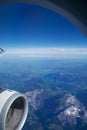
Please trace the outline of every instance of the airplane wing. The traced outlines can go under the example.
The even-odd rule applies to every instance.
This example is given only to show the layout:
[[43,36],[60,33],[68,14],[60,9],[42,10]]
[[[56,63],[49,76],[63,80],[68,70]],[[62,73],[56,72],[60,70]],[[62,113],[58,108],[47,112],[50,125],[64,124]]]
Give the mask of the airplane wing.
[[4,49],[0,48],[0,54],[4,53],[6,51]]

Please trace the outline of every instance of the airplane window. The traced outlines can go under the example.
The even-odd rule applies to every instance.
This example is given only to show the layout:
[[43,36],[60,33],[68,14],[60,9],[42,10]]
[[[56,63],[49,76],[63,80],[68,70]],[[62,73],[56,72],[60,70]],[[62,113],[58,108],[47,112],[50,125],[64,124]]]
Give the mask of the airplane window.
[[[46,8],[32,4],[22,4],[16,3],[18,4],[12,4],[0,5],[0,65],[0,86],[1,88],[12,89],[24,93],[27,97],[29,104],[29,113],[23,130],[87,130],[87,100],[86,102],[87,96],[87,37],[83,35],[77,27],[70,22],[64,17]],[[9,129],[9,124],[11,124],[10,119],[11,121],[11,113],[13,113],[12,105],[8,112],[7,121],[7,129]],[[21,113],[23,112],[22,107],[21,99],[18,99],[21,101],[19,107],[20,105],[19,112],[20,116],[16,123],[12,129],[14,130],[21,117]],[[13,103],[13,106],[17,106],[18,104]],[[0,88],[0,93],[2,91]]]

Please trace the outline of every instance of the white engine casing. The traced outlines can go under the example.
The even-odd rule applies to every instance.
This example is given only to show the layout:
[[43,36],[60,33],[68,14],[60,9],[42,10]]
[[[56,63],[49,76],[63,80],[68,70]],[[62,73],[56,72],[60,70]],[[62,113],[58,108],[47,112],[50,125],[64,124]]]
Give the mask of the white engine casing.
[[24,124],[27,117],[28,111],[28,105],[27,98],[25,97],[26,96],[16,91],[11,90],[7,89],[1,89],[0,96],[0,130],[21,130]]

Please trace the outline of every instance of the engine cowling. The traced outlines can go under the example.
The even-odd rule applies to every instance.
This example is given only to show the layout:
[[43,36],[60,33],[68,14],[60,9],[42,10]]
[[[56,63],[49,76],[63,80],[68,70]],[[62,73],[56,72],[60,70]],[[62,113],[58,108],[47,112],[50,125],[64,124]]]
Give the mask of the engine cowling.
[[16,91],[11,90],[7,89],[0,89],[0,130],[20,130],[22,129],[27,117],[28,111],[28,102],[26,97],[24,97],[26,96]]

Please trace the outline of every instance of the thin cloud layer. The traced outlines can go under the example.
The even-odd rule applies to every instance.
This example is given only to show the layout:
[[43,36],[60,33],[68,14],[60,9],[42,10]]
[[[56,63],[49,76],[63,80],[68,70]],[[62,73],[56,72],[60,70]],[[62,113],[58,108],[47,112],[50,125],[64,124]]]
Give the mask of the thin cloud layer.
[[12,55],[16,55],[24,57],[46,57],[44,58],[49,57],[55,58],[62,57],[72,57],[83,56],[87,56],[87,48],[32,48],[26,49],[27,48],[23,49],[8,49],[6,52],[6,54]]

